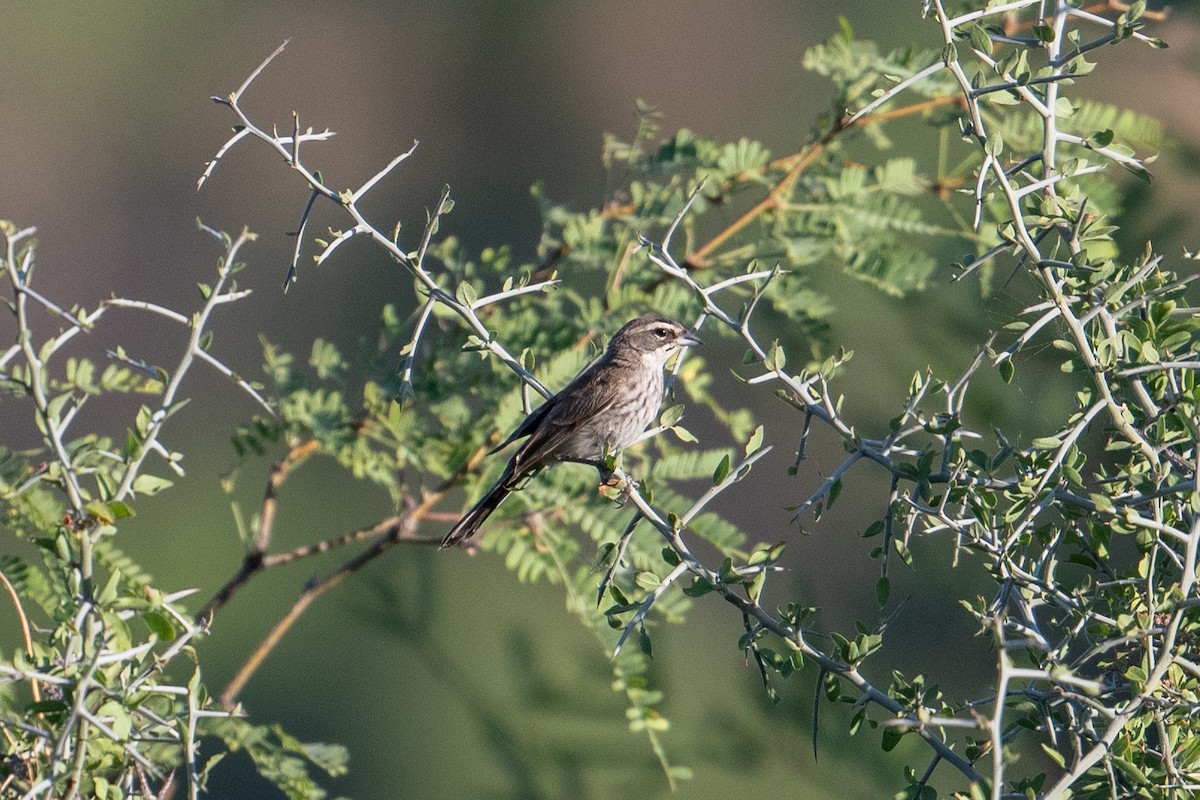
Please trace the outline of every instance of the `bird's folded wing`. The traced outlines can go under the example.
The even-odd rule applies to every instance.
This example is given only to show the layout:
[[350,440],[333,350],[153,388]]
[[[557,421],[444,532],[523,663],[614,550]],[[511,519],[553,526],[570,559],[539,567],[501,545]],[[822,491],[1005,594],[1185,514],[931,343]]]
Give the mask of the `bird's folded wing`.
[[[563,444],[598,417],[608,412],[612,406],[620,388],[613,383],[621,376],[606,363],[581,375],[527,418],[511,437],[510,441],[525,435],[531,436],[514,457],[514,461],[521,465],[532,465],[551,460],[561,454]],[[597,452],[594,457],[599,460],[604,454]]]

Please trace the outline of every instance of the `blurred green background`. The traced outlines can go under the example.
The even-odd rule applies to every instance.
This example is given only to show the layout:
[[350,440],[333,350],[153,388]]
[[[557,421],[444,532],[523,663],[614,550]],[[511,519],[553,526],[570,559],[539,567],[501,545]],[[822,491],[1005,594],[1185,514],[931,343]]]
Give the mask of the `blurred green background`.
[[[939,45],[917,2],[652,2],[199,3],[8,4],[0,34],[4,135],[0,159],[0,217],[40,228],[38,289],[60,302],[90,305],[113,293],[186,309],[196,304],[194,284],[211,276],[217,252],[193,224],[260,232],[240,281],[257,294],[221,313],[213,350],[245,375],[259,375],[259,334],[303,356],[317,334],[349,351],[374,328],[384,302],[406,302],[408,281],[373,248],[351,243],[320,270],[309,267],[286,296],[280,289],[306,193],[276,158],[257,145],[238,147],[199,194],[195,178],[229,133],[230,115],[207,98],[231,91],[283,39],[294,41],[249,92],[244,104],[257,119],[337,130],[331,143],[309,145],[307,159],[332,185],[355,186],[417,138],[421,147],[374,195],[377,219],[404,221],[411,236],[446,182],[457,204],[441,229],[477,249],[510,243],[518,261],[532,261],[541,224],[528,187],[541,180],[551,196],[581,208],[600,204],[607,188],[599,157],[602,133],[631,137],[638,97],[662,110],[664,131],[687,127],[720,139],[755,138],[780,155],[799,149],[832,91],[800,66],[803,51],[836,31],[838,14],[882,46]],[[670,792],[644,737],[628,731],[622,698],[611,692],[607,654],[566,612],[556,587],[518,585],[497,558],[397,548],[315,605],[250,683],[242,699],[257,722],[277,721],[301,739],[341,742],[352,748],[350,775],[326,781],[331,797],[656,797]],[[707,597],[683,626],[656,631],[654,677],[673,727],[664,740],[672,760],[696,770],[683,796],[883,796],[899,788],[905,759],[927,762],[920,749],[881,755],[876,732],[846,738],[844,710],[822,707],[821,756],[814,760],[810,738],[813,673],[794,677],[773,707],[736,646],[741,621]],[[986,300],[971,281],[950,285],[948,269],[922,297],[887,299],[831,268],[815,280],[838,304],[831,341],[857,351],[843,385],[849,414],[866,432],[883,430],[913,372],[931,365],[947,378],[963,368],[992,322],[1024,299],[1019,277]],[[121,545],[148,565],[163,590],[198,587],[204,599],[236,570],[242,552],[219,478],[236,465],[228,436],[255,408],[217,376],[198,370],[187,393],[194,398],[166,442],[187,454],[188,479],[168,493],[142,501]],[[1195,242],[1200,84],[1200,30],[1192,4],[1181,4],[1155,32],[1172,46],[1165,53],[1134,45],[1099,53],[1101,67],[1084,92],[1162,118],[1173,140],[1149,187],[1131,186],[1124,236],[1131,249],[1147,238],[1170,256]],[[887,499],[866,477],[843,496],[870,498],[872,505],[841,504],[801,536],[783,506],[801,501],[840,460],[840,448],[817,437],[800,477],[786,478],[792,436],[721,510],[756,520],[756,540],[791,539],[790,596],[823,608],[821,626],[842,631],[878,621],[870,545],[856,536]],[[948,595],[972,582],[971,568],[938,572],[940,543],[928,542],[920,573],[894,579],[893,595],[913,598],[889,632],[891,652],[872,668],[926,671],[950,691],[968,691],[989,673],[994,658]],[[221,687],[309,580],[341,562],[329,559],[264,574],[222,611],[201,650],[210,686]],[[389,511],[386,500],[317,462],[286,486],[275,545],[284,549],[367,525]],[[976,411],[1036,433],[1044,408],[1066,396],[1050,356],[1048,371],[1018,371],[1017,399],[976,397]],[[117,342],[148,362],[163,362],[182,345],[182,334],[157,320],[129,313],[91,337],[82,351],[97,358]],[[213,797],[265,797],[245,758],[230,758],[213,774]],[[257,504],[271,459],[252,459],[240,465],[238,498],[250,512]],[[25,409],[6,400],[0,444],[32,445]],[[133,409],[115,402],[88,407],[95,427],[119,435]],[[795,424],[783,407],[763,398],[756,409],[763,419]],[[0,615],[0,647],[16,647],[7,610]],[[321,208],[312,229],[342,221]]]

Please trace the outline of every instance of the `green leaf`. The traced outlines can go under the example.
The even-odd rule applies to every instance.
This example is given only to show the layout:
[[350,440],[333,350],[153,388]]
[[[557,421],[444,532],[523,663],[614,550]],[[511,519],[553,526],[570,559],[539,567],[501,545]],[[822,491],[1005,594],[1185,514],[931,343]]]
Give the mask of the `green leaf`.
[[1045,25],[1033,25],[1032,30],[1036,38],[1041,42],[1046,43],[1053,42],[1055,38],[1055,35],[1053,27]]
[[96,602],[102,606],[113,603],[119,595],[121,586],[121,573],[114,571],[109,577],[104,587],[96,596]]
[[764,362],[766,367],[771,370],[782,370],[786,364],[786,355],[778,340],[774,340],[769,349]]
[[990,36],[982,25],[976,24],[969,29],[969,36],[972,47],[977,50],[989,56],[993,53],[994,43]]
[[644,625],[639,626],[638,642],[639,648],[646,656],[653,658],[651,641]]
[[638,587],[646,591],[652,591],[658,587],[662,580],[658,575],[650,571],[639,571],[635,578],[635,582]]
[[673,434],[680,440],[686,443],[697,443],[698,439],[689,431],[681,426],[675,425],[670,428]]
[[478,298],[478,294],[473,285],[467,282],[459,283],[456,289],[455,296],[458,301],[464,305],[468,306],[472,306]]
[[664,427],[670,428],[676,425],[682,417],[685,409],[684,404],[676,404],[669,407],[662,412],[659,418],[659,424]]
[[885,530],[885,522],[882,520],[875,520],[869,525],[865,531],[861,534],[862,538],[869,538],[877,535],[881,533]]
[[105,524],[110,524],[115,521],[116,517],[106,503],[98,500],[94,500],[86,504],[84,508],[88,513]]
[[839,477],[831,486],[828,493],[825,508],[827,509],[832,508],[840,494],[843,486],[843,483]]
[[764,429],[762,425],[758,425],[755,429],[745,447],[744,453],[747,458],[759,450],[762,445],[764,437]]
[[107,503],[108,507],[115,518],[122,518],[134,516],[135,512],[131,506],[123,502],[114,500]]
[[726,584],[737,583],[741,580],[735,569],[731,558],[726,557],[723,561],[718,571],[718,578],[720,582]]
[[151,496],[174,485],[172,481],[147,474],[141,474],[133,481],[132,488],[136,493]]
[[1061,768],[1065,768],[1065,757],[1057,750],[1053,748],[1048,744],[1043,742],[1041,746],[1044,752]]
[[67,392],[54,397],[47,403],[45,416],[56,423],[60,421],[62,416],[62,409],[74,398],[70,392]]
[[170,642],[174,640],[177,634],[175,629],[171,621],[167,615],[156,611],[146,611],[141,616],[143,621],[154,635],[155,634],[162,642]]
[[730,456],[727,453],[721,460],[714,471],[712,478],[713,485],[717,485],[724,481],[730,472],[731,466]]

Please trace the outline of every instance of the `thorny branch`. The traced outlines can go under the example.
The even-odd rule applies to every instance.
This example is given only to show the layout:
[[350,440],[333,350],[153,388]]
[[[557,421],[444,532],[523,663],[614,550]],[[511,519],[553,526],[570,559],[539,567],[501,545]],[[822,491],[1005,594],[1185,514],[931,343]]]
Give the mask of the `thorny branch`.
[[[157,632],[144,642],[122,649],[113,648],[112,621],[132,618],[132,609],[114,611],[97,586],[102,537],[112,532],[108,524],[126,500],[150,485],[142,472],[149,454],[158,454],[175,473],[183,474],[176,457],[160,443],[166,422],[178,408],[178,391],[197,359],[212,366],[270,411],[259,393],[207,349],[207,326],[214,309],[249,294],[229,287],[240,248],[254,237],[248,232],[229,238],[208,229],[225,247],[216,282],[207,288],[205,305],[190,317],[155,304],[123,298],[110,298],[91,311],[62,309],[30,286],[36,267],[33,229],[19,230],[5,222],[0,228],[5,240],[5,276],[14,296],[8,307],[17,319],[20,343],[0,353],[0,376],[31,398],[51,460],[14,491],[18,496],[42,481],[53,482],[66,494],[67,508],[56,546],[71,554],[66,584],[71,619],[63,621],[64,652],[47,672],[5,669],[3,684],[28,680],[35,702],[47,684],[67,700],[62,720],[44,730],[21,730],[33,736],[31,750],[11,738],[7,718],[3,730],[28,780],[24,797],[78,797],[85,789],[86,770],[99,736],[113,742],[128,758],[130,782],[134,773],[163,781],[167,778],[145,751],[147,740],[175,743],[183,755],[188,798],[198,798],[203,778],[196,762],[196,719],[223,714],[202,708],[199,683],[175,686],[163,679],[163,668],[184,651],[201,629],[174,605],[190,592],[157,597],[154,611],[173,632],[161,642]],[[68,440],[69,429],[94,388],[65,381],[54,374],[66,346],[80,333],[92,333],[111,308],[148,311],[186,328],[190,334],[173,373],[154,368],[120,350],[109,357],[134,371],[110,378],[127,392],[134,386],[160,394],[158,410],[144,409],[120,453],[97,452],[98,446],[86,439]],[[67,326],[39,345],[35,344],[34,304]],[[111,716],[96,711],[116,694],[125,698],[127,733],[119,733]],[[177,696],[187,703],[187,727],[176,726],[157,701],[164,696]],[[109,483],[94,487],[83,480],[98,472],[85,461],[98,455],[115,462]],[[32,643],[23,609],[18,605],[28,651]],[[150,383],[133,379],[136,372],[148,374]]]

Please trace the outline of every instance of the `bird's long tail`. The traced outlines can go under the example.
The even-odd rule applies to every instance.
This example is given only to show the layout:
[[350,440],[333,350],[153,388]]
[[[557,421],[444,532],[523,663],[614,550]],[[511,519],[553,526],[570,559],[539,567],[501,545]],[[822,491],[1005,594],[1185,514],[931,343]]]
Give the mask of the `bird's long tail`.
[[514,489],[516,482],[510,465],[491,488],[454,526],[441,540],[440,549],[457,545],[473,536],[481,525]]

